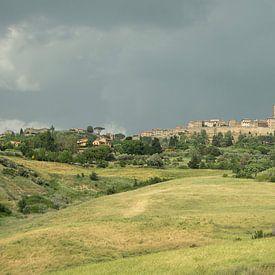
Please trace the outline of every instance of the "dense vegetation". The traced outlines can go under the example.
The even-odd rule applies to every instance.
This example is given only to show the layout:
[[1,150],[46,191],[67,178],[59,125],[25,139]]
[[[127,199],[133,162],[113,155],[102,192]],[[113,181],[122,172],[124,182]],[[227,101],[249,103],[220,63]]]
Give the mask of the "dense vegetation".
[[[90,130],[83,134],[77,134],[68,132],[52,131],[32,136],[17,135],[13,137],[6,137],[0,148],[7,153],[12,149],[16,151],[20,151],[25,157],[36,160],[78,164],[87,166],[91,165],[95,165],[102,168],[108,167],[109,163],[113,162],[122,167],[128,165],[158,167],[156,168],[169,167],[189,168],[196,169],[215,169],[232,170],[236,177],[251,178],[256,178],[262,171],[269,171],[264,178],[270,181],[274,181],[275,176],[273,167],[275,166],[275,135],[263,136],[241,135],[235,141],[230,131],[226,134],[218,133],[210,141],[205,131],[201,131],[190,136],[184,135],[161,139],[145,137],[138,140],[134,140],[130,137],[126,138],[121,134],[117,134],[115,139],[112,142],[112,146],[103,145],[99,146],[92,146],[92,142],[97,136]],[[76,141],[84,136],[89,139],[88,146],[85,150],[79,150]],[[10,142],[11,139],[22,142],[16,149]]]

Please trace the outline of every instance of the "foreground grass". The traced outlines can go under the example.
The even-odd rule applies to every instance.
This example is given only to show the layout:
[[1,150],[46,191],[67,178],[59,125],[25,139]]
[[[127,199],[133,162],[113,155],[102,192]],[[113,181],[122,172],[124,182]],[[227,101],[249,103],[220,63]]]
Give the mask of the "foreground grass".
[[[274,239],[251,240],[251,236],[254,231],[262,229],[266,232],[271,232],[275,214],[275,185],[270,183],[259,183],[254,181],[229,178],[224,178],[220,175],[202,176],[191,177],[189,170],[190,176],[128,192],[91,200],[57,212],[53,212],[40,216],[31,216],[24,220],[5,220],[0,229],[0,269],[4,274],[11,272],[15,274],[38,273],[63,269],[89,263],[95,263],[90,266],[78,268],[74,271],[89,273],[89,269],[102,274],[109,270],[115,273],[146,273],[145,271],[157,273],[173,272],[186,270],[194,273],[206,265],[207,270],[220,270],[224,268],[253,268],[263,264],[270,264],[274,258]],[[141,257],[135,257],[139,255],[146,255]],[[106,168],[105,173],[110,172]],[[266,248],[267,252],[263,253]]]
[[100,263],[87,265],[55,272],[50,274],[62,275],[81,274],[79,275],[88,274],[138,274],[227,274],[269,274],[271,275],[275,273],[275,265],[274,261],[275,255],[275,239],[263,239],[255,241],[248,241],[222,242],[218,244],[194,248],[189,248],[177,250],[155,253],[149,255],[139,256]]

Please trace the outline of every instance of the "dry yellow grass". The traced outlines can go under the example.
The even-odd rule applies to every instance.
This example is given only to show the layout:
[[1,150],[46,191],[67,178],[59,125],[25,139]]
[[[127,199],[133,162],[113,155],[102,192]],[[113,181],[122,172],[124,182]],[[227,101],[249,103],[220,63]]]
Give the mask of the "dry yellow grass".
[[[251,243],[251,235],[255,229],[262,229],[270,233],[274,221],[275,207],[275,186],[269,183],[259,183],[248,180],[243,180],[213,176],[206,177],[189,177],[147,187],[137,190],[96,199],[56,212],[48,213],[41,216],[31,216],[25,220],[18,220],[1,225],[0,237],[0,269],[5,273],[11,272],[17,274],[31,273],[35,274],[77,265],[107,261],[120,258],[181,248],[189,253],[197,251],[188,247],[195,246],[202,248],[213,247],[219,251],[223,244],[227,245],[235,242],[235,238],[240,238],[239,244],[243,247],[247,247],[247,254],[254,247],[245,243]],[[221,257],[225,259],[230,258],[225,249]],[[219,259],[210,257],[209,261],[214,263]]]
[[143,180],[147,179],[151,177],[174,178],[190,177],[197,176],[218,175],[222,175],[223,171],[213,170],[205,170],[207,169],[200,170],[178,169],[156,169],[150,168],[134,167],[128,166],[123,168],[119,167],[112,167],[104,169],[102,168],[87,168],[79,166],[61,163],[48,162],[44,161],[33,161],[26,159],[20,158],[10,157],[12,160],[24,165],[25,167],[33,169],[40,172],[43,176],[47,178],[51,174],[56,174],[66,176],[79,174],[84,173],[82,174],[89,175],[93,170],[97,173],[102,176],[111,177],[118,177],[134,178],[138,179]]

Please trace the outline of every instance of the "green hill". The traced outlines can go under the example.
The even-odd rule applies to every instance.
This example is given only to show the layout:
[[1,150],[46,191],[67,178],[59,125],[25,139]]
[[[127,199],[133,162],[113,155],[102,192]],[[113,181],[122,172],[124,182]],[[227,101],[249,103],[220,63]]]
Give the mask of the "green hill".
[[[23,274],[28,273],[38,273],[61,270],[66,274],[84,273],[104,274],[155,273],[176,273],[181,274],[185,271],[191,273],[218,271],[222,273],[225,270],[230,272],[252,270],[274,270],[272,266],[275,253],[273,237],[256,240],[250,239],[255,230],[262,230],[267,233],[271,233],[275,210],[275,186],[271,183],[260,183],[256,181],[221,177],[222,171],[204,171],[208,175],[202,176],[199,171],[194,171],[194,178],[191,170],[180,171],[181,175],[169,171],[155,169],[151,173],[174,176],[174,180],[149,186],[132,191],[96,198],[56,211],[51,211],[43,215],[30,215],[25,219],[8,218],[3,220],[0,229],[0,268],[3,273]],[[132,177],[149,175],[150,170],[142,169],[138,171],[132,171]],[[102,175],[112,177],[115,170],[109,169],[96,171]],[[63,171],[71,166],[65,166],[58,174],[67,177],[76,172]],[[43,163],[29,162],[24,165],[29,166],[43,167]],[[39,168],[40,173],[46,175],[48,168]],[[116,172],[123,171],[119,175],[124,175],[123,168]]]

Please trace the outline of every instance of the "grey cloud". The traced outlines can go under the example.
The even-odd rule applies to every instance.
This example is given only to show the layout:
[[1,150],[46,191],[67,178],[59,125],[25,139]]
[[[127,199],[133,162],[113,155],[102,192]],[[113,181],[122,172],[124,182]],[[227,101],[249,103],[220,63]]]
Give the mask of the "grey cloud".
[[54,19],[57,24],[79,24],[88,25],[100,28],[109,28],[126,25],[139,27],[143,26],[166,27],[182,26],[183,23],[187,23],[204,18],[210,4],[214,2],[213,0],[190,0],[172,0],[168,1],[164,0],[111,0],[57,0],[53,1],[35,0],[0,0],[0,17],[3,24],[8,25],[27,17],[40,16],[45,16]]
[[[271,112],[271,106],[275,101],[274,91],[275,81],[275,58],[273,53],[275,44],[275,34],[273,30],[275,18],[274,1],[259,1],[253,0],[227,1],[107,1],[81,1],[77,10],[73,1],[24,1],[25,6],[21,9],[23,1],[0,1],[0,6],[6,6],[6,18],[1,8],[0,21],[5,22],[6,26],[12,25],[21,34],[15,39],[7,42],[6,36],[0,37],[0,49],[4,42],[9,51],[4,57],[15,69],[9,73],[4,65],[0,67],[0,77],[14,88],[8,90],[0,83],[0,117],[17,118],[26,121],[41,121],[61,127],[85,126],[89,124],[98,125],[113,125],[117,128],[127,129],[130,133],[154,127],[172,127],[185,124],[190,119],[220,117],[225,119],[246,117],[259,118],[269,116]],[[17,91],[16,80],[23,75],[28,80],[26,85],[21,86],[21,92]],[[40,89],[31,89],[36,83]]]

